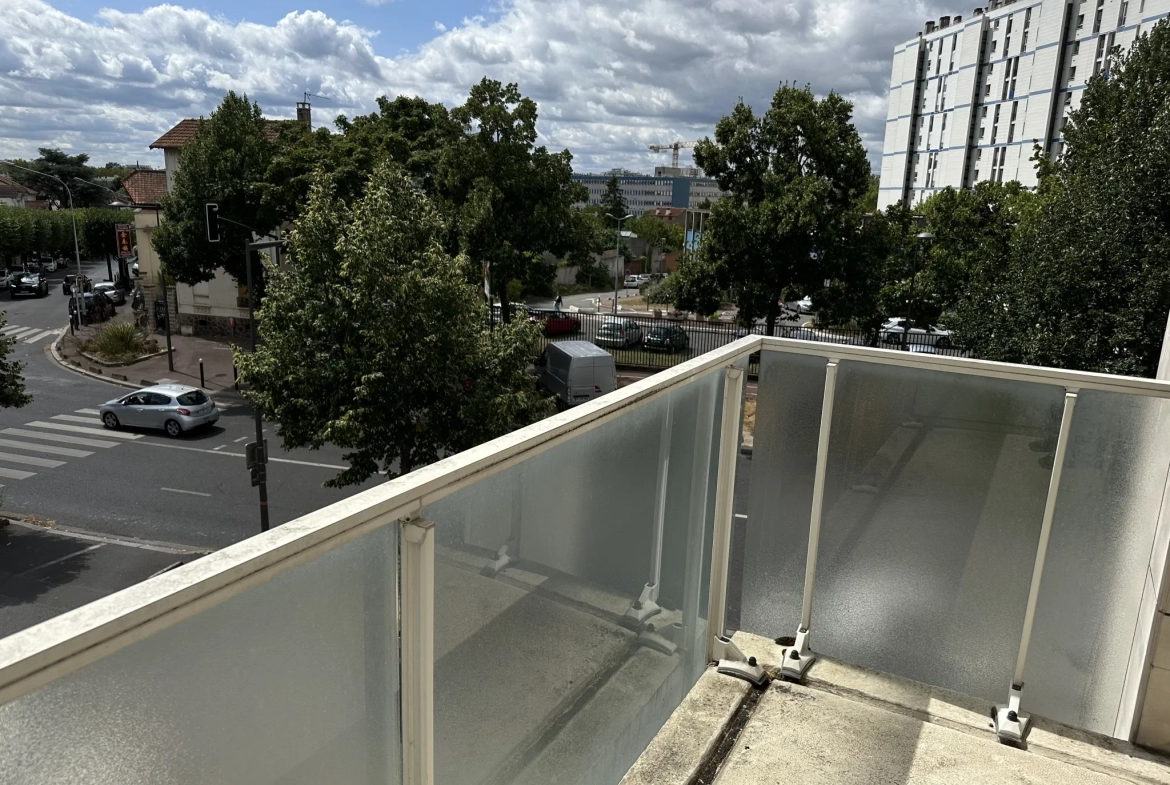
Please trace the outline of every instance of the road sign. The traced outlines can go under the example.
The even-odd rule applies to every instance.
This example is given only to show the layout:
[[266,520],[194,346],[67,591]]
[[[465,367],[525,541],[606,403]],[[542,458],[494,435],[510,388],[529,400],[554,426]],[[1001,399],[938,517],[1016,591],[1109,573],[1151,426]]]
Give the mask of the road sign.
[[256,465],[251,468],[251,486],[256,487],[266,481],[266,467],[262,465]]
[[130,258],[134,256],[133,247],[133,226],[129,224],[116,224],[115,228],[116,232],[116,238],[119,258]]
[[256,442],[249,443],[245,446],[246,454],[246,464],[247,468],[261,467],[267,463],[267,442],[266,438],[261,445]]

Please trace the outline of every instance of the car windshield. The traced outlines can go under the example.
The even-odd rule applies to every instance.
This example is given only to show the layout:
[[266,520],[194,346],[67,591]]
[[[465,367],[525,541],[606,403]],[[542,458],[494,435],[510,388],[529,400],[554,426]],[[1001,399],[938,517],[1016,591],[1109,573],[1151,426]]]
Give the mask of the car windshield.
[[201,390],[195,390],[180,395],[176,398],[179,404],[188,406],[197,405],[201,405],[207,402],[208,398]]
[[621,332],[622,328],[621,324],[613,322],[606,322],[601,325],[598,331],[604,333],[617,332]]
[[654,327],[649,330],[648,337],[659,338],[668,338],[671,334],[670,328],[666,327]]

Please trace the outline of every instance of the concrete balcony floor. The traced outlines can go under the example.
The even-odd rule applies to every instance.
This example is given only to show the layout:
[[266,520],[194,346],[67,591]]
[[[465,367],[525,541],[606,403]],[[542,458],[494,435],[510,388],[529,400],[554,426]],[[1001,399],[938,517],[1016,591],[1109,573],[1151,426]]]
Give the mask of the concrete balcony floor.
[[[995,740],[985,702],[915,682],[823,659],[811,666],[806,686],[775,681],[761,692],[710,668],[624,779],[623,785],[694,782],[703,785],[756,785],[799,782],[803,785],[898,785],[905,783],[984,785],[1027,783],[1094,785],[1109,783],[1170,783],[1170,760],[1126,743],[1050,723],[1037,717],[1025,751],[1001,745]],[[772,673],[784,650],[766,638],[738,633],[734,640],[747,655],[757,657]]]

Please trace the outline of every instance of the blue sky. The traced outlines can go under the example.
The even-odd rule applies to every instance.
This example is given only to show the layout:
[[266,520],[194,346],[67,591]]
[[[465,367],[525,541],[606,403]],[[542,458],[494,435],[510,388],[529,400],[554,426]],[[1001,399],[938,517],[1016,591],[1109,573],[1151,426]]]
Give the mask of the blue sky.
[[39,146],[89,153],[94,160],[162,164],[149,144],[181,119],[210,114],[227,90],[245,93],[271,118],[293,117],[295,103],[305,89],[332,99],[314,103],[314,124],[329,125],[334,117],[374,111],[379,96],[415,95],[456,107],[483,77],[518,83],[522,93],[538,102],[541,143],[572,152],[575,171],[598,172],[618,166],[644,172],[670,160],[647,146],[706,137],[740,97],[758,109],[766,106],[779,83],[809,84],[818,95],[834,90],[854,103],[854,119],[876,169],[880,163],[893,46],[914,36],[926,19],[970,10],[955,0],[571,0],[392,0],[318,0],[318,6],[299,5],[299,0],[172,0],[166,5],[139,0],[0,0],[0,157],[34,157]]

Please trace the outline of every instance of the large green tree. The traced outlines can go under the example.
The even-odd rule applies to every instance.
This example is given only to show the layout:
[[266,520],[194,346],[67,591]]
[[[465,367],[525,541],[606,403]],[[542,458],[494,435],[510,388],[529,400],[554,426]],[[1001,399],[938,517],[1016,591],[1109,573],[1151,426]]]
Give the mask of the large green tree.
[[[472,88],[466,103],[450,112],[461,133],[443,149],[438,190],[456,228],[461,249],[473,263],[488,266],[494,291],[503,291],[507,283],[516,280],[533,288],[548,288],[556,269],[541,260],[544,252],[575,261],[586,261],[591,229],[574,205],[587,200],[587,188],[572,180],[571,155],[568,150],[554,153],[537,144],[537,104],[520,94],[518,87],[485,78]],[[505,323],[512,317],[506,296],[500,305]],[[482,273],[473,270],[473,275],[482,281]]]
[[329,442],[343,448],[350,467],[328,483],[339,486],[363,481],[382,469],[394,476],[537,420],[552,410],[526,371],[538,337],[536,326],[518,321],[489,332],[485,304],[469,278],[468,259],[449,255],[443,248],[444,226],[440,214],[403,167],[388,161],[376,166],[362,197],[350,206],[337,197],[330,177],[318,177],[308,202],[289,237],[291,265],[270,268],[267,293],[259,314],[261,342],[256,354],[235,353],[250,400],[277,423],[284,447],[319,447]]
[[[70,155],[58,149],[39,148],[39,158],[29,161],[15,161],[18,165],[51,176],[47,177],[14,168],[7,171],[6,175],[45,196],[58,208],[67,208],[70,204],[65,184],[72,193],[74,207],[103,206],[108,203],[108,195],[103,190],[78,182],[75,178],[85,181],[93,180],[95,170],[88,162],[90,157],[86,154]],[[50,178],[58,178],[64,185]]]
[[608,226],[616,228],[617,220],[625,217],[628,213],[627,205],[622,188],[616,175],[611,175],[607,183],[600,205],[602,215],[607,218]]
[[[743,101],[717,123],[714,136],[700,141],[695,148],[695,162],[731,196],[715,203],[705,229],[700,253],[686,263],[697,267],[688,274],[696,283],[699,275],[715,274],[717,288],[730,292],[745,323],[765,317],[770,333],[780,312],[783,297],[819,290],[835,255],[860,218],[861,203],[870,185],[870,167],[852,118],[852,104],[833,92],[818,100],[811,90],[783,84],[776,92],[768,109],[758,117]],[[698,288],[711,291],[711,283]]]
[[1170,23],[1163,21],[1137,39],[1129,53],[1112,52],[1109,68],[1091,79],[1064,132],[1066,147],[1062,159],[1054,166],[1041,159],[1040,172],[1044,175],[1035,203],[1023,211],[1013,237],[1010,258],[1001,269],[983,269],[973,278],[963,312],[961,339],[979,356],[1004,361],[1146,376],[1156,374],[1170,302],[1170,122]]
[[[7,408],[19,408],[32,401],[32,397],[26,391],[21,373],[23,368],[23,364],[8,357],[9,353],[16,343],[16,339],[0,334],[0,409]],[[0,312],[0,331],[4,328],[7,323],[5,312]]]
[[[181,149],[179,171],[175,174],[173,192],[163,199],[163,221],[153,235],[153,243],[168,274],[183,283],[193,284],[212,279],[221,267],[240,282],[246,278],[245,243],[251,240],[251,228],[262,234],[273,231],[282,217],[263,202],[265,177],[276,153],[282,128],[274,125],[271,131],[257,104],[248,102],[247,96],[229,92],[210,117],[199,122],[194,138]],[[209,203],[218,203],[220,216],[236,223],[221,222],[221,242],[209,243],[207,237],[205,207]],[[259,261],[253,272],[259,276]],[[300,133],[295,127],[289,133]]]

